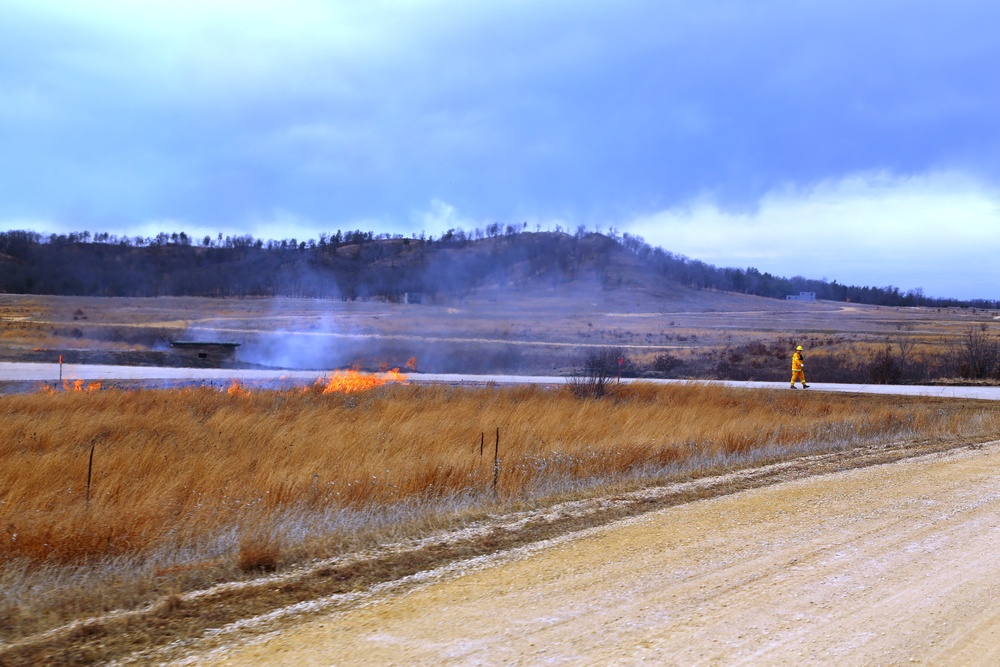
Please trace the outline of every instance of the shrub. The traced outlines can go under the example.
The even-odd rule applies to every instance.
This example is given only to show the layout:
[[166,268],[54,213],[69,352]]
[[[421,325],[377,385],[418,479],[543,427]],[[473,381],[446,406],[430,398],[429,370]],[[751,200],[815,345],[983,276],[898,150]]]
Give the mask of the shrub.
[[652,370],[663,373],[668,373],[672,371],[683,364],[683,361],[674,355],[668,353],[664,353],[656,356],[653,361],[652,366]]
[[623,349],[617,348],[601,348],[586,355],[583,360],[579,371],[570,380],[569,384],[574,394],[579,397],[601,398],[609,393],[619,374],[625,365],[625,359]]
[[872,355],[867,365],[867,370],[872,382],[879,384],[896,384],[900,381],[902,373],[900,365],[892,351],[891,347],[887,345],[882,349]]

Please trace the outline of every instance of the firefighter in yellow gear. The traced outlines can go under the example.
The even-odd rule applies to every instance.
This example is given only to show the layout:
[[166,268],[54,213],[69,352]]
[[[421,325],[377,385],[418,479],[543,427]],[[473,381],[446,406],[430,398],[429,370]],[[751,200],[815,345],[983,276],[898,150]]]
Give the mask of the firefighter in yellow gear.
[[804,374],[803,353],[802,355],[803,348],[801,345],[796,347],[796,349],[792,357],[792,367],[791,388],[795,389],[795,382],[801,382],[803,388],[808,388]]

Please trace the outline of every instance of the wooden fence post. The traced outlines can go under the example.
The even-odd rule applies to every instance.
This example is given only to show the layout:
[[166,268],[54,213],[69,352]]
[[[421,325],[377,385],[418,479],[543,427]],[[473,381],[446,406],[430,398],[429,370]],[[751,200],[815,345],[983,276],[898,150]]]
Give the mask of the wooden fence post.
[[90,451],[88,467],[85,502],[85,510],[89,510],[89,501],[91,485],[92,471],[93,460],[96,440],[93,440]]
[[497,494],[497,486],[500,469],[499,458],[499,427],[496,427],[496,438],[495,451],[493,475],[493,491],[495,497]]

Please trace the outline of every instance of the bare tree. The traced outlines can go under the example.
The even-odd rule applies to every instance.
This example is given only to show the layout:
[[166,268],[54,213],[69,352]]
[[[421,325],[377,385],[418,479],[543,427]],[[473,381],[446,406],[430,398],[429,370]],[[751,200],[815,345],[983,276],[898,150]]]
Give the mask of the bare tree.
[[979,327],[971,327],[960,341],[958,350],[959,356],[959,373],[962,377],[972,379],[982,379],[990,377],[996,374],[1000,360],[1000,341],[988,333],[986,324],[984,324]]
[[898,367],[900,379],[909,376],[916,375],[920,369],[917,369],[913,354],[916,342],[910,335],[915,326],[909,323],[898,323],[896,327],[899,333],[895,336],[893,341],[898,349],[898,354],[895,358],[895,362]]

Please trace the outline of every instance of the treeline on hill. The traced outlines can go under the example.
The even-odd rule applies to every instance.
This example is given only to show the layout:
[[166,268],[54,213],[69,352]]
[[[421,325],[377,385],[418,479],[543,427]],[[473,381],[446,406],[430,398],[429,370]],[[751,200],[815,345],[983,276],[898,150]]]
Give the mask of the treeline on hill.
[[401,301],[407,295],[433,296],[444,293],[460,293],[479,286],[540,281],[564,282],[595,274],[607,290],[641,282],[671,281],[697,289],[713,289],[776,298],[804,291],[815,292],[818,298],[890,306],[966,306],[992,308],[998,304],[985,300],[965,301],[927,297],[918,289],[902,292],[898,287],[861,287],[799,277],[784,278],[754,269],[720,268],[648,245],[641,237],[611,231],[605,235],[579,228],[576,233],[525,231],[523,226],[493,224],[480,231],[450,230],[437,239],[356,231],[322,234],[318,239],[266,241],[248,235],[195,239],[182,232],[148,237],[128,237],[86,232],[44,236],[33,231],[15,230],[0,233],[0,292],[11,293],[85,296],[193,296],[226,297],[277,296]]

